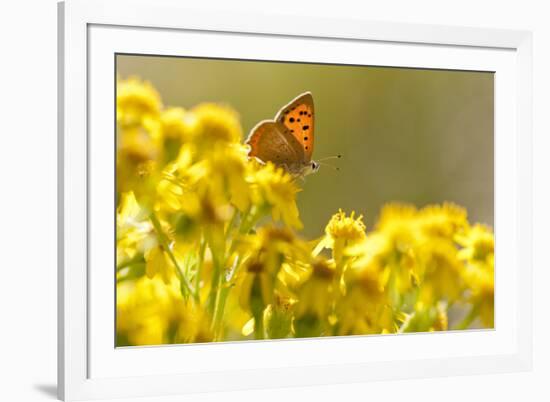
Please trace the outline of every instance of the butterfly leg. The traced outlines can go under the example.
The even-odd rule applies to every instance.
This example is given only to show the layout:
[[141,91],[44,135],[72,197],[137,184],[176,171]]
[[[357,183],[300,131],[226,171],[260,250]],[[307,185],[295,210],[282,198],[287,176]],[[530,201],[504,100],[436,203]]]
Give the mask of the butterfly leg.
[[290,172],[288,165],[285,163],[281,163],[283,164],[277,165],[283,168],[286,172]]

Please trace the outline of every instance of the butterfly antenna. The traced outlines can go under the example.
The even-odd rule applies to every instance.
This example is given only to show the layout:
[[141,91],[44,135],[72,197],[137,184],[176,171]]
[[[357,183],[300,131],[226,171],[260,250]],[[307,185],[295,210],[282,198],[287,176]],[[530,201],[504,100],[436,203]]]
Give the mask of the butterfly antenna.
[[317,161],[317,162],[320,166],[324,166],[329,167],[334,170],[336,171],[340,171],[340,169],[339,168],[334,166],[330,164],[324,163]]
[[339,155],[330,156],[322,158],[316,161],[319,162],[320,162],[332,159],[339,159],[343,156],[341,154],[337,154]]

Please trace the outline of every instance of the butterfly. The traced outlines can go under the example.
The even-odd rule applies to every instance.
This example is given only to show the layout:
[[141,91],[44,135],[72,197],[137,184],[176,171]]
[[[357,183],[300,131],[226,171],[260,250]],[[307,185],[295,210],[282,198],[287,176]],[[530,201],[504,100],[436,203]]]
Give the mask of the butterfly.
[[265,120],[258,123],[251,131],[245,143],[250,146],[249,157],[254,157],[265,163],[269,161],[281,167],[294,176],[302,177],[315,172],[319,169],[320,164],[312,159],[314,143],[314,107],[313,98],[311,92],[305,92],[280,109],[273,120]]

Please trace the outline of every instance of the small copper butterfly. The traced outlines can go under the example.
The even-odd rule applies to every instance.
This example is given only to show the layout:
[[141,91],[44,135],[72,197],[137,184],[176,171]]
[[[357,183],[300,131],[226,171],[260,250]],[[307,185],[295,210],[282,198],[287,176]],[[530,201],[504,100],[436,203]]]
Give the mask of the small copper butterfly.
[[314,145],[314,107],[313,98],[311,92],[305,92],[280,109],[273,120],[265,120],[258,123],[251,131],[245,143],[250,146],[249,157],[254,157],[265,163],[269,161],[283,168],[294,176],[302,177],[317,171],[320,165],[311,159]]

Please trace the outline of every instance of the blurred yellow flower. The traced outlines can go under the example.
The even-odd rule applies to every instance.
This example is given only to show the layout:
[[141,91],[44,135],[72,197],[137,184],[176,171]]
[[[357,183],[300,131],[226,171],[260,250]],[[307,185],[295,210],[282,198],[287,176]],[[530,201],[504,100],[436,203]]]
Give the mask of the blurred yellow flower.
[[128,260],[134,258],[138,253],[142,253],[156,242],[153,237],[153,227],[146,217],[146,213],[139,205],[133,193],[133,192],[121,194],[119,205],[117,209],[117,265],[123,264]]
[[117,80],[117,122],[124,127],[131,126],[142,125],[148,120],[157,118],[160,112],[162,105],[160,95],[156,90],[149,82],[143,81],[136,77],[131,77],[125,80]]
[[166,163],[176,159],[180,151],[181,146],[190,142],[193,134],[193,120],[192,114],[180,107],[170,107],[161,111],[160,118],[160,126],[162,133],[164,149],[164,159]]
[[196,142],[200,147],[201,152],[209,152],[211,146],[218,143],[224,144],[240,142],[242,137],[242,130],[237,112],[230,107],[213,103],[204,103],[192,108],[188,121],[190,126],[193,130],[193,135]]
[[246,180],[246,166],[247,162],[246,149],[241,145],[231,144],[223,147],[224,148],[216,147],[208,157],[207,177],[204,184],[210,189],[206,191],[210,194],[219,194],[223,200],[222,203],[229,203],[237,207],[240,211],[244,211],[249,207],[251,195],[249,186]]
[[174,265],[167,254],[164,250],[162,246],[158,245],[145,252],[144,256],[146,263],[146,274],[149,279],[153,278],[158,274],[167,285],[171,279],[175,274],[174,269],[175,269]]
[[490,228],[484,225],[476,224],[465,232],[456,235],[456,242],[463,247],[458,253],[459,259],[472,262],[477,261],[489,264],[494,264],[494,236]]
[[182,108],[178,107],[171,107],[162,111],[160,115],[164,137],[168,139],[178,140],[180,143],[189,141],[192,133],[193,117]]
[[431,305],[438,301],[442,301],[453,302],[459,299],[464,289],[464,284],[462,276],[464,267],[457,257],[457,249],[455,244],[450,241],[439,238],[435,238],[423,244],[417,252],[419,262],[420,260],[422,280],[423,285],[420,290],[420,294],[419,298],[424,302]]
[[255,280],[259,280],[260,290],[258,294],[261,298],[264,307],[271,303],[276,278],[284,263],[294,265],[299,261],[308,259],[308,250],[301,240],[296,237],[293,232],[286,228],[268,227],[263,227],[255,234],[242,236],[237,240],[236,247],[243,257],[246,269],[242,274],[241,304],[246,310],[250,305],[250,299],[253,295],[253,285]]
[[413,205],[394,203],[383,205],[378,222],[375,229],[386,237],[392,250],[396,253],[401,254],[406,254],[421,241],[421,235],[417,217],[417,209]]
[[334,305],[335,279],[337,274],[334,265],[322,259],[318,259],[312,264],[312,268],[308,277],[297,290],[297,302],[295,308],[295,320],[294,324],[296,337],[306,337],[327,335],[331,334],[331,317]]
[[429,205],[419,211],[418,216],[421,228],[428,236],[452,238],[458,230],[464,229],[468,225],[467,217],[467,213],[465,209],[454,204],[450,203],[445,203],[441,205]]
[[470,291],[470,300],[474,306],[474,312],[478,312],[484,326],[490,327],[494,327],[494,236],[491,229],[484,225],[477,224],[470,228],[462,234],[456,236],[457,241],[463,248],[458,251],[458,258],[465,261],[466,265],[463,271],[463,277]]
[[338,304],[337,309],[338,322],[336,332],[339,335],[386,333],[395,332],[396,327],[394,320],[390,297],[387,289],[390,270],[378,263],[377,259],[367,258],[355,261],[346,271],[344,275],[346,286],[346,292]]
[[124,80],[117,80],[117,128],[116,133],[117,155],[116,161],[117,165],[117,192],[133,191],[140,201],[146,204],[150,204],[154,187],[155,175],[163,157],[162,126],[159,118],[162,106],[160,96],[151,84],[134,77]]
[[207,342],[212,340],[207,317],[199,307],[185,301],[179,291],[179,283],[173,275],[166,283],[158,277],[151,279],[143,277],[133,282],[127,281],[117,284],[117,324],[117,346],[132,345],[155,345],[167,343]]

